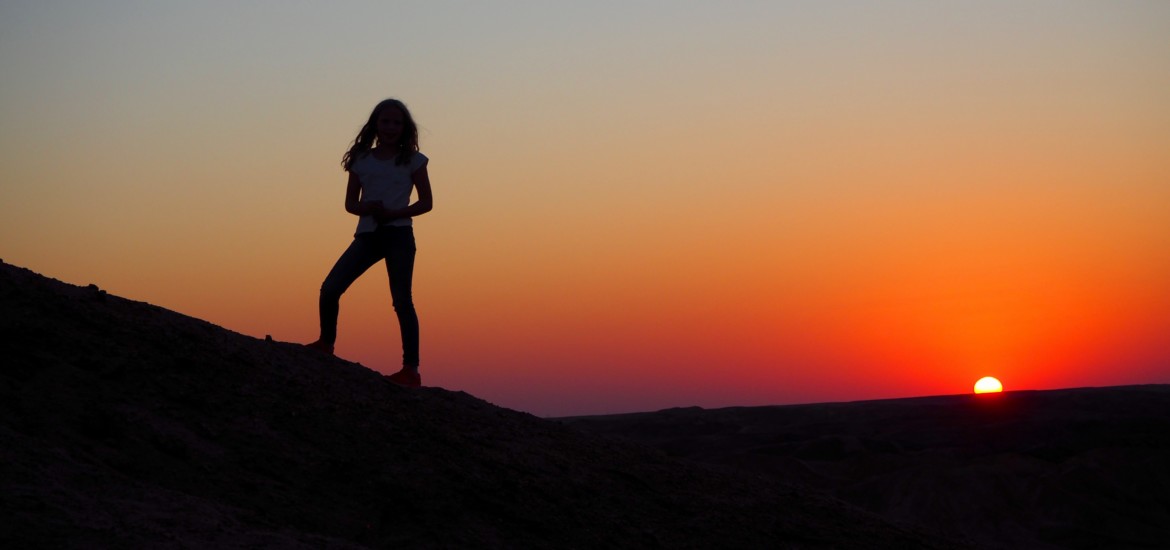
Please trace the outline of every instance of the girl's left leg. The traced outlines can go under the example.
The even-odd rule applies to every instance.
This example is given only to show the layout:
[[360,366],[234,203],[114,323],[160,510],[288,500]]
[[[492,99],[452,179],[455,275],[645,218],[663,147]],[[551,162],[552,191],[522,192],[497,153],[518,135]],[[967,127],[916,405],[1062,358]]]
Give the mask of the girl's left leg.
[[385,227],[380,229],[385,254],[393,305],[399,323],[403,350],[403,367],[414,371],[420,365],[419,350],[419,323],[412,299],[412,285],[413,271],[416,249],[412,227]]

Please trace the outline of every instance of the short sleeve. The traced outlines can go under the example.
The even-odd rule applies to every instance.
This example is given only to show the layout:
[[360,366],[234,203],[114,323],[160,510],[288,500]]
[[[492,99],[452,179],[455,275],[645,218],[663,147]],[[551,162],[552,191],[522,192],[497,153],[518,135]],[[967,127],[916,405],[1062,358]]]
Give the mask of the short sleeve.
[[416,152],[412,157],[410,163],[410,172],[412,173],[423,167],[427,165],[429,160],[424,154],[420,152]]

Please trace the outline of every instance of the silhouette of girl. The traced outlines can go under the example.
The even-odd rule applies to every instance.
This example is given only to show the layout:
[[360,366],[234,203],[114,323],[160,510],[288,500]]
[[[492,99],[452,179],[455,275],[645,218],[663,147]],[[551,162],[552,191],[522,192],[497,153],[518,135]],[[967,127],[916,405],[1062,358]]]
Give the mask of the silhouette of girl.
[[[320,338],[306,347],[332,354],[335,345],[340,297],[356,279],[377,262],[384,259],[387,269],[393,305],[399,323],[403,350],[403,365],[401,370],[389,376],[390,380],[401,385],[415,387],[421,384],[419,372],[419,325],[411,294],[413,269],[416,249],[411,219],[432,210],[432,193],[427,170],[428,158],[419,151],[417,127],[406,106],[397,99],[386,99],[377,105],[343,157],[342,166],[349,174],[344,206],[346,211],[359,217],[354,239],[332,268],[322,284],[319,301],[320,321]],[[418,201],[410,204],[412,189],[417,191]]]

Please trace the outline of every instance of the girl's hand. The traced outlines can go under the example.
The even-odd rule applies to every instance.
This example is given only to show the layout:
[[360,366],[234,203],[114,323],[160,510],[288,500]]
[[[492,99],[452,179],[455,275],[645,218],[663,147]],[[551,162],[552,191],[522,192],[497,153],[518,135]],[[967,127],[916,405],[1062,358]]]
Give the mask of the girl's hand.
[[382,201],[370,201],[368,209],[369,214],[374,217],[376,221],[380,224],[386,223],[398,217],[395,213],[385,207]]
[[382,201],[378,200],[373,200],[369,201],[365,201],[361,202],[361,206],[362,214],[377,217],[379,213],[385,211]]

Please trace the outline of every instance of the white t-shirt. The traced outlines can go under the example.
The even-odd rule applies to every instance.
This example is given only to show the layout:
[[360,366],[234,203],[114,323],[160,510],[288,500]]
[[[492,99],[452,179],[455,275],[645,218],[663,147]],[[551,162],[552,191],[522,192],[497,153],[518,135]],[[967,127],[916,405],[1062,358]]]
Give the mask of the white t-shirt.
[[[387,209],[398,209],[408,207],[413,188],[412,174],[427,164],[428,158],[420,152],[415,152],[407,165],[395,165],[395,158],[384,160],[378,159],[372,154],[368,154],[356,160],[349,171],[357,176],[361,184],[360,200],[365,201],[380,200]],[[373,232],[379,225],[373,216],[360,216],[355,233]],[[395,219],[385,224],[391,226],[412,226],[412,221],[410,217]]]

